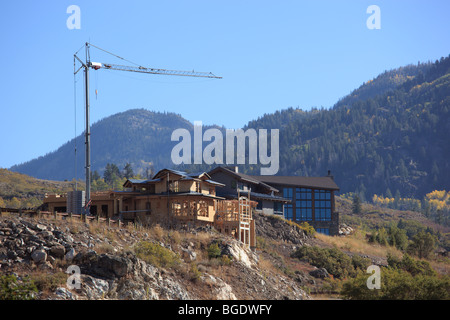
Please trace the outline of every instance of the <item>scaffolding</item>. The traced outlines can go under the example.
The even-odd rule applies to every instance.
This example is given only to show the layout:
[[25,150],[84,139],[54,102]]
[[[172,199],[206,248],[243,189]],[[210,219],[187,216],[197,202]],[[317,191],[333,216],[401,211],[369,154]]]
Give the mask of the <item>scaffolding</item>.
[[[217,202],[217,206],[215,220],[215,228],[219,230],[219,232],[232,236],[241,242],[246,246],[250,247],[252,242],[252,219],[252,208],[257,204],[250,199],[250,191],[246,191],[238,190],[238,200],[223,200]],[[248,193],[247,197],[240,194],[242,193]]]
[[248,197],[240,196],[241,192],[242,191],[238,190],[239,210],[239,222],[238,226],[239,240],[245,245],[250,246],[250,226],[252,218],[252,211],[250,197],[250,191],[248,191]]

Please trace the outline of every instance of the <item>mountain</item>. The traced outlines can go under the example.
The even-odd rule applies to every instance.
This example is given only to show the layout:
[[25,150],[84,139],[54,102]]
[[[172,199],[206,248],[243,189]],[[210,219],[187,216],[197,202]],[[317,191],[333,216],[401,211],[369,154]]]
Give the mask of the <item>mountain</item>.
[[[40,206],[44,197],[44,194],[53,192],[57,193],[66,192],[75,189],[75,181],[66,182],[58,181],[53,181],[37,179],[24,174],[10,171],[6,169],[0,169],[0,207],[19,208],[32,208]],[[78,182],[77,188],[84,189],[84,183]]]
[[[144,109],[132,109],[103,119],[91,125],[91,163],[92,171],[97,170],[102,172],[107,163],[113,163],[122,168],[126,163],[130,163],[136,172],[150,163],[157,168],[169,166],[171,149],[174,143],[169,140],[174,129],[181,128],[192,130],[193,125],[182,117],[173,113],[152,112]],[[75,161],[74,156],[75,144],[77,148],[77,178],[84,178],[85,152],[84,133],[62,146],[57,150],[46,155],[22,164],[11,167],[10,169],[42,179],[65,180],[72,180],[75,176]]]
[[[330,169],[343,192],[358,192],[367,197],[375,194],[393,194],[399,192],[402,197],[423,197],[426,192],[450,188],[450,151],[449,144],[450,122],[449,116],[450,106],[450,57],[425,65],[411,66],[390,71],[365,84],[340,101],[332,109],[312,110],[307,112],[292,108],[264,116],[248,123],[248,128],[280,128],[280,175],[292,174],[313,176],[326,174]],[[248,167],[246,171],[256,173],[258,167]],[[403,79],[396,82],[391,79]]]
[[[370,199],[373,194],[395,195],[405,197],[422,197],[433,190],[450,189],[450,152],[449,143],[450,121],[449,117],[450,101],[450,56],[431,63],[421,63],[387,71],[362,85],[340,100],[331,109],[314,109],[307,111],[291,108],[266,115],[250,122],[245,128],[280,129],[280,175],[324,176],[330,169],[342,192],[358,192],[363,198]],[[174,129],[184,128],[192,132],[194,126],[179,115],[171,113],[161,113],[140,109],[134,109],[108,117],[92,125],[92,169],[102,172],[107,163],[114,163],[121,168],[128,162],[132,164],[135,173],[141,172],[151,163],[156,170],[166,167],[174,167],[169,154],[176,143],[169,140]],[[74,139],[53,152],[23,164],[14,166],[11,170],[28,174],[35,177],[58,180],[74,178]],[[76,140],[77,148],[78,177],[82,178],[84,174],[84,138],[81,134]],[[246,173],[259,174],[259,167],[255,165],[244,165],[241,170]],[[209,166],[184,166],[191,170],[207,170]]]

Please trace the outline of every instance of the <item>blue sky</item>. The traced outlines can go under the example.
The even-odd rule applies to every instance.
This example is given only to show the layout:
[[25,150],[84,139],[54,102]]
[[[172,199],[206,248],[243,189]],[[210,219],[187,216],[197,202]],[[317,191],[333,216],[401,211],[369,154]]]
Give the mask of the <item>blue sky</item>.
[[[433,61],[450,53],[450,2],[445,0],[415,1],[342,0],[324,1],[216,1],[212,0],[166,1],[28,1],[19,0],[0,2],[1,62],[0,111],[3,137],[0,141],[0,167],[7,168],[53,151],[84,130],[83,92],[82,73],[77,76],[77,110],[74,110],[73,54],[87,41],[143,66],[180,70],[206,71],[222,76],[222,80],[140,74],[117,71],[100,70],[91,72],[91,124],[115,113],[135,108],[179,113],[188,120],[239,128],[262,115],[291,107],[298,107],[307,110],[314,106],[327,108],[357,87],[386,70],[413,63]],[[368,6],[375,4],[381,8],[381,30],[369,30],[366,25]],[[70,15],[65,11],[72,4],[80,6],[81,30],[67,29],[66,22]],[[91,61],[126,63],[91,48]]]

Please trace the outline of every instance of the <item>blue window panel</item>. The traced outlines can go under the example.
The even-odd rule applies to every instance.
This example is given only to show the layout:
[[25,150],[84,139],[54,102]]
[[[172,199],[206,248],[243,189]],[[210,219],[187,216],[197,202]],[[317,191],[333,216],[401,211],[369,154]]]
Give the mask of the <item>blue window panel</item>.
[[323,234],[328,235],[329,235],[329,228],[317,228],[316,231]]
[[285,198],[292,199],[293,195],[293,189],[291,188],[284,188],[283,191],[283,195]]
[[289,220],[292,220],[293,218],[293,210],[292,205],[285,205],[285,218]]

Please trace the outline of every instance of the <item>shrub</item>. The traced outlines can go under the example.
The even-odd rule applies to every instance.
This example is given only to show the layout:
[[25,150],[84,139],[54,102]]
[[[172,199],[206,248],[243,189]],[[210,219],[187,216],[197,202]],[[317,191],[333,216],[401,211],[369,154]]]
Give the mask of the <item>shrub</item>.
[[38,291],[34,283],[27,277],[26,277],[20,281],[13,275],[5,275],[0,277],[0,300],[34,300]]
[[197,265],[194,263],[192,263],[191,266],[191,280],[195,282],[201,277],[201,273],[198,269]]
[[36,286],[39,291],[49,291],[53,292],[54,291],[59,287],[63,285],[67,282],[68,276],[63,272],[56,272],[58,273],[50,274],[42,274],[32,275],[32,278],[33,282]]
[[319,268],[324,268],[331,274],[335,277],[341,279],[351,275],[355,275],[355,270],[352,264],[351,258],[337,248],[320,248],[316,246],[312,247],[307,246],[303,246],[298,249],[294,252],[292,256],[299,259],[304,260],[309,263]]
[[428,258],[431,254],[435,248],[436,244],[436,238],[432,235],[430,233],[421,231],[413,237],[412,243],[410,243],[407,249],[408,253],[418,256],[420,258]]
[[342,286],[341,295],[344,299],[363,300],[374,300],[378,299],[385,300],[448,300],[450,297],[450,276],[445,276],[440,278],[435,275],[424,275],[422,274],[414,276],[409,272],[399,269],[395,269],[383,267],[381,270],[381,288],[371,290],[367,288],[367,280],[370,275],[360,272],[355,278],[345,281]]
[[221,256],[221,249],[219,247],[217,242],[214,242],[209,246],[207,250],[208,254],[208,256],[210,259],[217,258]]
[[406,253],[401,260],[396,258],[391,255],[388,255],[387,260],[389,267],[396,269],[400,269],[408,272],[414,276],[417,275],[422,275],[433,276],[437,274],[432,268],[430,264],[426,261],[416,260],[412,258]]
[[305,221],[298,225],[299,228],[305,231],[306,235],[310,236],[314,236],[314,235],[316,231],[313,226],[312,226],[307,222]]
[[158,224],[151,229],[151,230],[156,239],[161,240],[163,239],[164,235],[164,229]]
[[354,254],[352,257],[352,263],[353,267],[357,270],[361,270],[365,271],[372,263],[372,261],[368,258],[364,258],[357,254]]
[[134,246],[134,251],[139,258],[157,267],[173,267],[179,264],[180,260],[178,256],[172,251],[157,244],[146,241],[141,241]]

